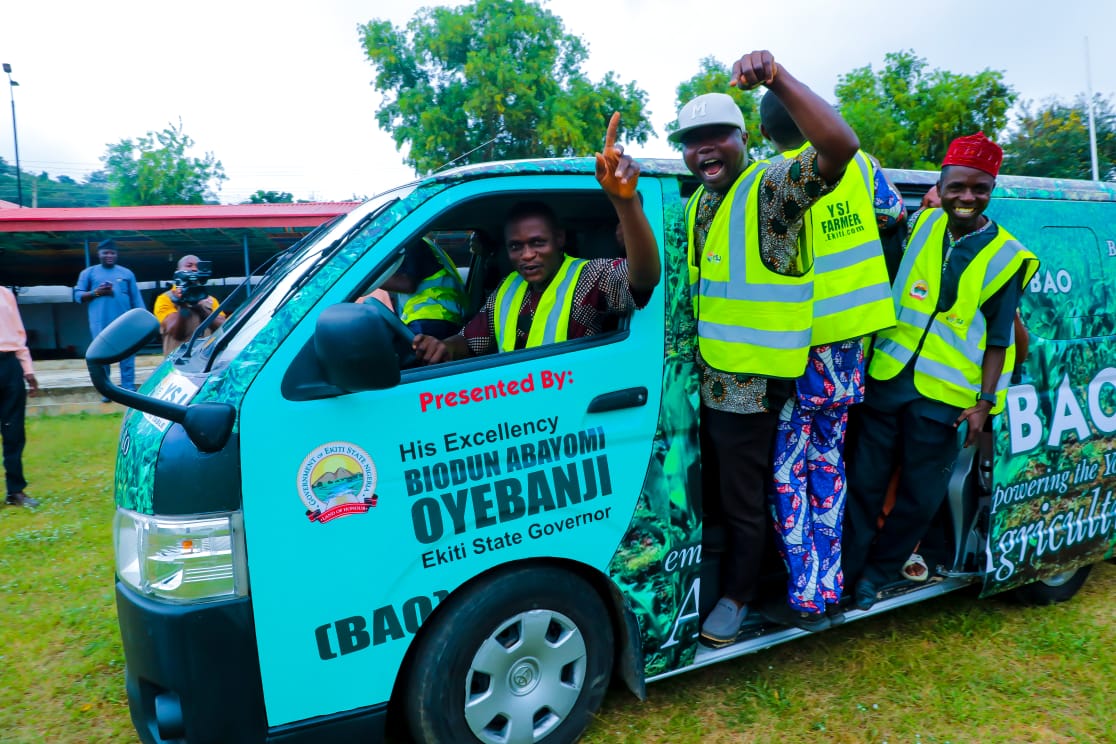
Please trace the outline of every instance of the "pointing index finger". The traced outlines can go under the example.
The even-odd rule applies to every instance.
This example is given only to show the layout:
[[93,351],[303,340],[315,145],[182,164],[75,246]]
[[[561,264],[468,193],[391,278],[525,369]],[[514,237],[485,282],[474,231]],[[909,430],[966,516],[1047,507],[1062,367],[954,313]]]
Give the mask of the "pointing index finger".
[[614,112],[609,122],[606,134],[604,149],[608,150],[615,147],[616,140],[617,136],[618,126],[620,119],[620,112]]

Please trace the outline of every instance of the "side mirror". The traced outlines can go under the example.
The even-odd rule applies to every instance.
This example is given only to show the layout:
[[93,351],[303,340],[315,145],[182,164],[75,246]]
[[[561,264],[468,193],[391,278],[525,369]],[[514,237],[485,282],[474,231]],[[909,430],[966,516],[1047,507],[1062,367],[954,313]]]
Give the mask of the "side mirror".
[[133,308],[117,318],[92,341],[86,352],[87,365],[110,365],[135,354],[158,336],[160,329],[159,322],[152,313],[140,308]]
[[366,304],[343,303],[326,308],[318,317],[313,340],[316,355],[327,382],[347,392],[357,392],[390,388],[400,383],[400,369],[413,359],[411,345],[414,335],[393,313],[378,301]]
[[203,452],[217,452],[223,447],[231,434],[236,412],[232,405],[220,403],[202,403],[185,406],[154,398],[120,387],[112,382],[109,373],[109,366],[136,353],[158,337],[160,329],[159,321],[147,310],[134,308],[117,318],[93,340],[86,352],[87,369],[94,386],[103,396],[138,410],[149,413],[182,425],[192,442]]

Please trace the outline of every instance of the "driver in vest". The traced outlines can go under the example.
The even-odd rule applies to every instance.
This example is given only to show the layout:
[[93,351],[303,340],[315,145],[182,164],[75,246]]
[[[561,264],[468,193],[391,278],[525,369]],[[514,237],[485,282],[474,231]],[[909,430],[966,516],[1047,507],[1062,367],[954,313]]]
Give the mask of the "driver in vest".
[[[806,373],[796,380],[794,393],[781,408],[775,440],[773,486],[769,495],[780,551],[788,570],[787,599],[764,608],[764,614],[773,621],[815,631],[829,628],[843,590],[840,552],[847,486],[843,453],[850,406],[864,400],[864,340],[873,333],[895,325],[892,289],[879,233],[900,228],[904,213],[902,198],[864,151],[857,152],[837,187],[807,211],[803,232],[814,260],[813,322]],[[779,99],[769,90],[760,103],[761,132],[784,158],[793,158],[809,145]]]
[[[899,571],[925,532],[944,499],[961,444],[959,430],[964,423],[964,447],[974,444],[988,417],[1002,410],[1015,357],[1014,320],[1024,286],[1038,267],[1038,259],[1003,228],[984,215],[1002,159],[1002,150],[981,133],[955,139],[947,150],[937,187],[942,208],[924,208],[911,217],[912,227],[892,291],[899,322],[894,329],[879,332],[874,346],[858,438],[849,463],[849,491],[844,547],[845,576],[850,585],[855,581],[855,602],[858,609],[870,609],[884,586],[902,578]],[[895,504],[879,531],[876,526],[895,467],[901,468]]]
[[459,332],[464,319],[465,286],[456,266],[446,253],[428,236],[407,247],[403,263],[395,274],[385,281],[381,288],[390,292],[409,294],[400,311],[400,318],[413,332],[444,338]]
[[576,259],[564,253],[565,233],[558,225],[554,213],[542,202],[523,202],[512,208],[505,222],[506,253],[514,270],[487,299],[483,309],[456,335],[442,341],[425,334],[416,335],[412,345],[419,360],[428,364],[471,356],[529,348],[600,333],[608,316],[628,313],[647,304],[660,278],[660,263],[657,243],[636,192],[640,167],[615,141],[620,117],[616,112],[609,123],[603,153],[596,154],[596,177],[614,207],[625,236],[627,259]]
[[768,526],[765,504],[777,415],[806,366],[812,326],[812,265],[799,240],[805,212],[836,185],[860,145],[854,133],[830,105],[797,80],[766,51],[756,51],[734,63],[730,84],[750,89],[762,84],[781,100],[811,145],[791,158],[748,164],[745,121],[733,98],[723,93],[704,94],[682,105],[671,140],[682,143],[684,162],[701,184],[685,208],[691,290],[698,327],[697,361],[700,381],[703,488],[721,498],[704,500],[707,512],[720,511],[726,530],[726,550],[722,563],[723,595],[702,624],[701,634],[708,644],[719,646],[734,643],[757,595],[761,559]]

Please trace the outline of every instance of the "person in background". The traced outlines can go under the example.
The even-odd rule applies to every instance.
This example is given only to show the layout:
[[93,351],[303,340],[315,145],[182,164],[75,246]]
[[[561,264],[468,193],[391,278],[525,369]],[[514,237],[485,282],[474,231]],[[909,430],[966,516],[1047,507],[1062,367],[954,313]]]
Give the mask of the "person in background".
[[[814,631],[827,629],[837,615],[843,587],[840,552],[846,493],[844,446],[850,406],[863,401],[865,342],[876,331],[896,325],[891,288],[879,232],[894,229],[904,216],[902,198],[868,154],[858,151],[838,186],[809,209],[803,234],[814,260],[813,325],[806,373],[796,380],[794,393],[781,409],[776,433],[773,486],[769,496],[781,553],[788,569],[787,599],[765,607],[763,615],[776,622]],[[770,90],[760,104],[761,131],[781,155],[791,158],[810,145],[783,105]]]
[[765,85],[783,104],[811,145],[793,157],[748,165],[745,120],[731,96],[721,93],[703,94],[681,106],[672,140],[682,144],[684,162],[701,184],[685,208],[691,289],[698,326],[697,363],[700,375],[702,458],[709,492],[719,493],[727,537],[721,598],[703,622],[700,634],[705,642],[718,647],[734,643],[757,595],[761,559],[768,529],[766,495],[771,476],[772,446],[778,414],[806,367],[812,324],[812,269],[809,256],[802,256],[798,239],[806,210],[837,185],[860,145],[854,132],[830,105],[795,78],[766,51],[753,51],[734,63],[730,84],[748,88]]
[[[94,338],[118,317],[133,308],[143,308],[144,304],[138,288],[135,276],[131,270],[117,264],[118,252],[116,242],[112,238],[102,241],[98,246],[99,264],[89,266],[80,273],[73,294],[75,302],[88,305],[88,315],[91,334]],[[119,362],[121,386],[128,390],[135,390],[135,357],[131,356]],[[108,398],[102,398],[102,402],[108,402]]]
[[390,293],[381,288],[376,288],[370,292],[357,298],[356,303],[360,304],[364,304],[372,302],[378,302],[385,306],[388,310],[395,311]]
[[0,429],[6,484],[6,505],[36,508],[40,503],[23,492],[27,484],[23,474],[22,455],[26,441],[24,420],[27,395],[34,396],[38,393],[38,383],[34,374],[31,356],[27,344],[25,330],[14,294],[7,287],[0,287]]
[[[200,325],[213,313],[217,311],[219,304],[215,297],[207,295],[195,299],[189,291],[184,294],[182,287],[176,285],[158,296],[154,304],[153,313],[160,323],[164,354],[169,355],[190,338]],[[178,261],[177,272],[197,273],[199,257],[192,255],[185,255]],[[212,332],[224,322],[224,314],[219,314],[211,323],[207,332]]]
[[603,153],[596,154],[596,177],[614,207],[626,240],[627,259],[576,259],[565,253],[565,236],[549,206],[538,202],[524,202],[513,207],[505,223],[505,245],[513,270],[487,299],[483,308],[459,333],[443,341],[421,333],[412,341],[417,357],[427,365],[474,355],[513,351],[602,333],[606,319],[647,306],[661,273],[657,241],[636,194],[640,166],[615,143],[619,120],[617,112],[609,122]]
[[[961,443],[960,428],[964,425],[964,446],[975,444],[989,416],[1002,411],[1015,358],[1014,321],[1025,284],[1038,268],[1038,259],[1001,226],[985,216],[1002,159],[1002,149],[981,133],[955,139],[947,150],[937,186],[941,207],[917,211],[892,292],[899,319],[896,328],[879,332],[874,346],[858,438],[849,465],[849,498],[843,548],[846,582],[855,582],[855,605],[862,610],[871,609],[884,586],[901,578],[901,570],[944,499]],[[895,504],[880,527],[878,521],[896,465],[900,470]]]
[[935,183],[923,196],[920,203],[920,209],[933,208],[941,208],[941,202],[937,190],[937,186]]
[[403,303],[400,313],[401,320],[415,333],[445,338],[459,332],[463,321],[466,298],[464,283],[453,261],[432,239],[426,237],[407,246],[403,264],[380,288],[392,292],[410,295]]

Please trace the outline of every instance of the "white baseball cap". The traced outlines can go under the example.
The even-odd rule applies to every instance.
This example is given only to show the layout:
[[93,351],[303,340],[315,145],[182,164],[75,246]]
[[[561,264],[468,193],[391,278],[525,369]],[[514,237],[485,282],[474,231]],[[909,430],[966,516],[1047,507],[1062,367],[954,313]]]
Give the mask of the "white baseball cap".
[[677,119],[678,129],[667,135],[670,141],[679,142],[687,132],[700,127],[722,125],[738,127],[742,132],[746,125],[742,114],[738,106],[731,96],[723,93],[708,93],[699,96],[684,104],[679,111]]

